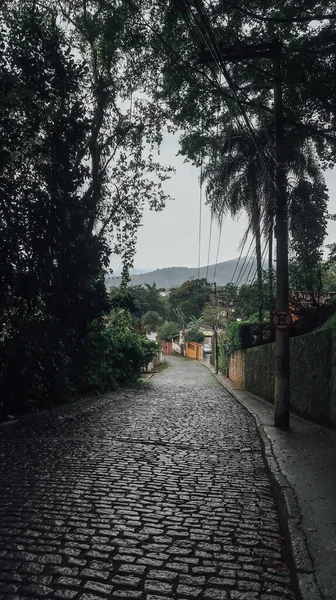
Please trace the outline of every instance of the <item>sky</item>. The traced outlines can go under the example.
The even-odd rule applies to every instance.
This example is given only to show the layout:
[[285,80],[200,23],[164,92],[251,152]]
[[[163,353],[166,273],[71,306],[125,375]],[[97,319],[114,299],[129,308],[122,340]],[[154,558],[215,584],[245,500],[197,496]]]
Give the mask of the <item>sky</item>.
[[[161,213],[157,213],[145,210],[143,218],[143,224],[138,233],[137,251],[134,265],[134,269],[142,271],[151,271],[159,268],[177,266],[198,267],[199,212],[200,198],[199,171],[189,163],[184,162],[184,158],[177,155],[179,149],[178,136],[170,134],[164,138],[161,150],[161,159],[164,164],[175,166],[176,171],[165,185],[165,190],[172,198]],[[240,242],[247,227],[248,219],[243,212],[239,219],[234,220],[227,215],[224,219],[219,247],[218,262],[234,259],[240,254]],[[205,194],[203,189],[202,198],[201,264],[202,267],[208,263],[208,255],[210,224],[210,210],[205,204]],[[325,172],[326,181],[330,195],[329,210],[331,214],[336,213],[336,170]],[[218,225],[214,222],[212,230],[209,264],[214,264],[216,260],[219,232]],[[325,244],[336,242],[336,222],[328,221],[328,236]],[[117,258],[112,258],[111,265],[115,272],[119,271],[121,267],[120,262]]]

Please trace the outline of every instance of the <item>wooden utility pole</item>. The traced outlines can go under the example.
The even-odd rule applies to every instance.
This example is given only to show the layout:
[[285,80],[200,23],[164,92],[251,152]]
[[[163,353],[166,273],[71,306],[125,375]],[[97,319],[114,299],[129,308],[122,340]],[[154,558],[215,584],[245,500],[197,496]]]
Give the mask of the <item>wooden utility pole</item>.
[[[225,48],[220,48],[221,60],[227,62],[240,62],[247,59],[258,58],[267,58],[273,60],[274,86],[274,109],[276,138],[275,142],[276,150],[275,183],[275,236],[277,241],[276,248],[276,312],[278,311],[280,320],[276,328],[275,355],[274,421],[275,427],[289,427],[290,406],[289,389],[289,331],[287,318],[289,314],[288,257],[288,213],[286,187],[285,152],[284,145],[284,123],[282,97],[281,64],[281,44],[277,39],[270,43],[265,43]],[[208,62],[213,59],[207,50],[202,55],[202,60]]]
[[[275,215],[276,257],[276,310],[289,314],[288,257],[288,216],[286,186],[285,155],[284,142],[284,125],[282,95],[281,68],[281,47],[279,43],[278,51],[273,54],[274,86],[274,102],[276,147],[276,192]],[[289,427],[289,329],[286,327],[282,329],[276,327],[275,342],[275,379],[274,402],[274,427]]]

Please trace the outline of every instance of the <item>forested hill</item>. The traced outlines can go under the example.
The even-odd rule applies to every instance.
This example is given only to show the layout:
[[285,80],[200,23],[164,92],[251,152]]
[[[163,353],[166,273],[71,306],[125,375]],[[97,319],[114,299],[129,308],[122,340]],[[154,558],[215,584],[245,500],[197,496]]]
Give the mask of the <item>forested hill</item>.
[[[180,286],[187,280],[198,278],[198,268],[176,267],[169,267],[142,274],[132,275],[131,284],[136,285],[151,284],[155,283],[158,288],[168,289]],[[216,271],[215,278],[218,285],[224,285],[230,282],[234,272],[238,259],[227,261],[218,264]],[[210,281],[214,280],[215,265],[210,265],[207,270],[207,266],[200,268],[200,278],[206,278]],[[119,286],[121,281],[121,277],[106,277],[106,283],[107,289]],[[245,282],[251,266],[249,261],[248,267],[244,275],[241,280],[241,284]],[[241,259],[237,271],[239,271],[245,260]],[[251,273],[254,274],[255,267],[254,264]]]

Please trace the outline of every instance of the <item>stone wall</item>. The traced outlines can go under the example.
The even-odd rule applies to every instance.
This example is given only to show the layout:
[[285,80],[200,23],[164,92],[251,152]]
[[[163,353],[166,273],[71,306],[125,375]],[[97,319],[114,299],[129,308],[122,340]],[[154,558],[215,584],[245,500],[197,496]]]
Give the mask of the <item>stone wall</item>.
[[[336,330],[329,329],[290,339],[290,392],[291,410],[297,414],[321,424],[327,425],[336,428]],[[247,390],[273,403],[274,383],[274,344],[268,344],[235,353],[230,359],[229,372],[230,379]]]
[[245,369],[246,363],[245,350],[240,352],[236,352],[230,359],[229,366],[229,377],[236,385],[241,387],[245,387]]

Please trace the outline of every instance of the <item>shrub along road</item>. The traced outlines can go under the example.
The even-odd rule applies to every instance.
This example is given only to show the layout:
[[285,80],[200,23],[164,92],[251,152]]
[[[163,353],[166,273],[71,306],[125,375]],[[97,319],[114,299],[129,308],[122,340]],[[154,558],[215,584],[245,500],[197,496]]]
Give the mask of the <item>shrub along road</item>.
[[171,366],[142,386],[22,419],[20,423],[1,427],[0,477],[2,484],[0,495],[0,598],[16,600],[30,598],[91,600],[99,598],[175,599],[238,600],[269,600],[293,598],[277,514],[254,420],[220,385],[207,370],[195,362],[170,358]]

